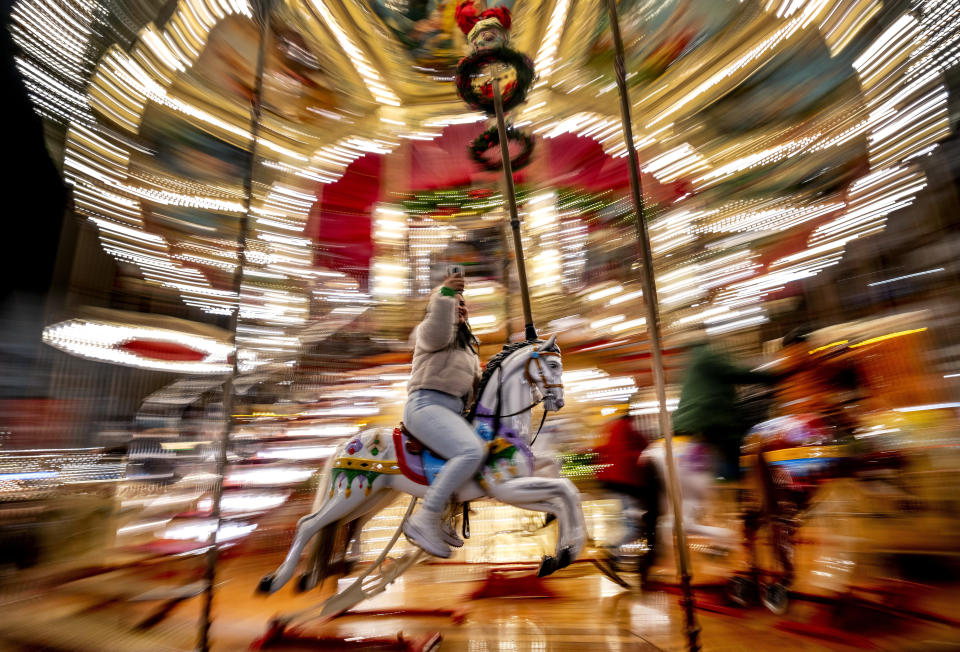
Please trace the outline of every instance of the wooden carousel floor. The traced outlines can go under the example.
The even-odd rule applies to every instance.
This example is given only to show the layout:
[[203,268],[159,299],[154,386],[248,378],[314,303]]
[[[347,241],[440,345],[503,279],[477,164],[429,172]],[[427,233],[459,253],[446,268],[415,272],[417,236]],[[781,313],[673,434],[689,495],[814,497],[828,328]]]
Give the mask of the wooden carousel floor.
[[[439,631],[444,651],[502,652],[686,650],[682,612],[674,583],[672,555],[665,554],[652,579],[661,582],[657,590],[624,589],[605,577],[587,558],[596,551],[588,548],[577,562],[543,582],[553,597],[472,597],[491,572],[505,567],[489,563],[469,563],[461,553],[459,562],[415,565],[379,596],[357,607],[362,610],[456,610],[462,617],[415,614],[347,615],[321,626],[316,620],[304,623],[303,633],[319,638],[357,641],[366,637],[416,637]],[[719,592],[706,587],[719,584],[744,564],[743,550],[720,556],[703,540],[691,539],[695,583],[706,586],[698,595],[702,647],[709,652],[730,652],[850,650],[960,651],[960,613],[956,606],[960,585],[956,571],[948,578],[932,573],[916,583],[881,579],[896,576],[871,556],[860,556],[853,567],[841,555],[847,542],[886,522],[891,533],[908,530],[902,522],[865,516],[808,520],[798,540],[796,589],[811,598],[793,600],[786,615],[777,616],[760,607],[744,609],[730,607]],[[0,574],[0,651],[52,650],[130,652],[195,649],[203,599],[194,595],[203,557],[172,553],[159,564],[141,564],[127,557],[96,560],[101,564],[114,564],[117,570],[62,584],[55,590],[36,590],[41,583],[19,574],[15,588]],[[277,567],[285,551],[274,545],[271,553],[239,552],[219,564],[213,610],[212,649],[218,652],[245,650],[266,633],[272,617],[316,605],[353,580],[333,579],[308,594],[296,594],[291,585],[266,598],[253,592],[261,576]],[[844,570],[845,563],[859,574],[841,577],[850,585],[868,584],[859,594],[882,608],[826,602],[823,583],[810,580]],[[491,534],[505,525],[490,517],[491,533],[482,534],[483,520],[477,522],[474,542],[516,557],[536,536]],[[157,613],[165,604],[172,607],[167,617],[146,629],[136,626]],[[268,649],[284,651],[318,648],[282,641]],[[716,525],[728,525],[733,507],[720,505]],[[870,540],[893,541],[885,530]],[[168,601],[178,596],[186,598],[175,606]],[[830,513],[847,514],[842,504]],[[553,546],[549,531],[542,544]],[[523,558],[536,559],[541,552],[528,553]],[[323,649],[348,649],[334,644]]]
[[[554,598],[487,598],[474,600],[470,597],[494,566],[482,564],[427,564],[412,568],[382,595],[359,607],[365,610],[416,609],[455,609],[463,612],[463,621],[456,624],[450,616],[408,615],[358,615],[341,617],[321,627],[308,621],[301,631],[322,638],[394,637],[401,631],[407,639],[440,631],[443,651],[496,652],[671,650],[686,650],[678,595],[668,589],[645,592],[623,589],[599,573],[591,563],[580,561],[544,582]],[[166,620],[140,633],[133,626],[158,604],[123,601],[102,604],[102,594],[127,581],[121,576],[88,579],[85,590],[58,591],[8,603],[2,611],[0,650],[194,650],[201,601],[193,597],[174,609]],[[762,609],[740,610],[718,607],[721,600],[702,594],[705,610],[698,610],[704,651],[817,650],[960,650],[960,628],[916,618],[891,618],[879,612],[845,615],[843,629],[830,627],[838,623],[835,607],[795,601],[786,616],[776,616]],[[249,557],[225,562],[218,578],[218,592],[214,603],[213,650],[244,650],[265,633],[272,615],[297,611],[320,601],[336,588],[333,580],[311,594],[297,595],[288,587],[265,599],[252,593],[261,574],[277,560]],[[317,649],[294,642],[281,642],[268,649],[283,650]],[[796,624],[820,627],[818,636],[796,632]],[[941,613],[950,613],[948,594],[943,594]],[[711,580],[710,571],[701,569],[697,581]],[[336,645],[323,649],[347,649]]]

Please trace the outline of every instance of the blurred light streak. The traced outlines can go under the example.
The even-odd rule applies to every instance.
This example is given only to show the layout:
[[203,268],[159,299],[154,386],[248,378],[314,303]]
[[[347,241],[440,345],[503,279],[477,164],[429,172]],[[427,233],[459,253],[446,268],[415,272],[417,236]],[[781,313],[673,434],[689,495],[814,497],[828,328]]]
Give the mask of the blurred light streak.
[[665,121],[698,98],[736,75],[748,65],[765,57],[771,56],[776,48],[799,31],[809,25],[822,11],[827,4],[826,0],[813,0],[804,6],[800,14],[788,21],[777,29],[769,36],[761,40],[738,56],[728,65],[701,83],[670,106],[653,117],[646,125],[649,129]]
[[[45,327],[42,340],[49,345],[74,355],[96,360],[140,368],[191,374],[223,374],[229,372],[228,356],[233,353],[233,346],[208,338],[165,329],[104,323],[75,319]],[[132,340],[143,340],[176,344],[207,354],[203,361],[176,361],[146,358],[116,347]]]
[[926,331],[927,327],[921,327],[923,328],[911,329],[890,333],[872,338],[866,340],[858,343],[849,345],[851,349],[873,344],[899,337],[907,335],[914,334]]
[[[659,401],[645,401],[641,402],[631,403],[629,407],[631,415],[636,415],[657,414],[659,411]],[[679,398],[670,398],[668,397],[666,401],[666,407],[668,411],[672,412],[676,410],[679,403]]]
[[614,286],[593,292],[586,296],[586,301],[593,301],[611,296],[622,292],[623,288],[620,284]]
[[346,33],[328,6],[327,0],[310,0],[310,4],[320,16],[324,23],[328,27],[343,50],[348,56],[370,92],[378,103],[393,106],[400,106],[400,99],[386,84],[381,75],[370,63],[368,59],[362,51]]
[[[177,525],[169,528],[163,533],[163,538],[183,540],[195,540],[199,542],[208,541],[210,534],[214,532],[217,527],[215,521],[206,523]],[[242,537],[257,529],[258,524],[232,523],[224,523],[216,533],[216,542],[218,543]]]
[[[262,511],[274,508],[284,503],[289,498],[289,493],[275,493],[243,492],[241,493],[229,493],[223,496],[221,503],[221,509],[226,513],[236,514]],[[212,501],[209,497],[199,500],[197,506],[198,510],[205,512],[211,509]]]
[[641,318],[615,324],[610,327],[611,332],[618,332],[630,329],[644,327],[646,323],[646,318]]
[[844,339],[828,343],[828,344],[815,348],[807,352],[811,355],[819,352],[836,346],[840,346],[844,344],[847,344],[849,340]]
[[819,27],[830,50],[831,56],[835,57],[843,51],[869,22],[882,8],[882,3],[878,0],[855,0],[851,2],[835,2],[830,12],[821,23]]
[[253,485],[266,486],[275,485],[280,486],[294,484],[307,479],[314,473],[314,469],[305,469],[286,467],[284,468],[248,468],[231,470],[226,477],[227,483],[248,486]]
[[558,48],[564,25],[571,0],[556,0],[549,20],[544,30],[542,40],[534,61],[534,68],[537,73],[537,79],[534,84],[533,91],[547,84],[555,66]]
[[920,272],[905,275],[871,283],[867,283],[869,287],[885,284],[902,280],[935,273],[945,271],[945,267],[936,268],[927,270]]
[[950,403],[945,403],[921,405],[893,408],[894,411],[899,412],[909,412],[926,411],[946,409],[953,409],[960,408],[960,403],[956,402],[948,402]]
[[715,335],[765,323],[769,319],[764,315],[756,316],[722,324],[717,326],[707,327],[706,331],[708,335]]

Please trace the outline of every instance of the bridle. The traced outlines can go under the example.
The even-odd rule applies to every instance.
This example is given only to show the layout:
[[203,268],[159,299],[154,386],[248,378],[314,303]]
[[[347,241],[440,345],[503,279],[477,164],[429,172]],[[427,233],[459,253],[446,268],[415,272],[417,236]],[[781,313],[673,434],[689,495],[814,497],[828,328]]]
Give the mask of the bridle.
[[[560,353],[551,351],[540,351],[535,348],[528,359],[525,366],[524,372],[526,380],[532,385],[537,384],[530,372],[531,364],[535,364],[542,380],[544,388],[548,390],[556,387],[563,388],[562,382],[555,384],[548,383],[540,358],[551,356],[560,358]],[[551,394],[547,391],[547,395]]]
[[[553,351],[541,351],[535,346],[525,364],[524,371],[524,377],[530,385],[536,387],[536,381],[531,372],[531,365],[535,364],[546,391],[541,397],[529,405],[513,413],[505,415],[500,415],[502,379],[503,374],[502,367],[498,368],[499,376],[497,390],[497,410],[494,416],[494,433],[499,432],[499,419],[516,416],[530,410],[548,398],[553,396],[549,389],[556,388],[563,388],[562,381],[558,383],[548,383],[546,375],[540,358],[549,356],[560,357],[560,353]],[[531,446],[536,440],[545,422],[548,410],[545,409],[539,426],[535,435],[531,440]]]

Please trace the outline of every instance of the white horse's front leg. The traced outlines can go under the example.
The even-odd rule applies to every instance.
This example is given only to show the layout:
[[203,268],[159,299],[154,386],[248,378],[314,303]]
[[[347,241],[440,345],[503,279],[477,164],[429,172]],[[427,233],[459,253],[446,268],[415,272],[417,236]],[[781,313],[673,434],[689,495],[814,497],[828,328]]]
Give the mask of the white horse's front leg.
[[564,567],[573,561],[582,549],[585,538],[581,524],[583,520],[579,502],[579,496],[569,480],[558,478],[525,477],[511,479],[489,485],[489,492],[491,496],[505,503],[524,508],[555,513],[558,521],[559,540],[557,558],[545,558],[539,574],[544,575]]
[[570,550],[572,547],[570,543],[571,536],[570,531],[570,520],[566,514],[567,510],[564,501],[558,498],[548,500],[525,503],[513,503],[514,506],[526,510],[551,514],[556,517],[557,527],[557,542],[555,548],[555,557],[558,558],[563,554],[565,550]]
[[577,556],[586,544],[587,530],[586,520],[583,512],[580,492],[569,478],[556,478],[557,482],[563,493],[571,519],[571,544]]

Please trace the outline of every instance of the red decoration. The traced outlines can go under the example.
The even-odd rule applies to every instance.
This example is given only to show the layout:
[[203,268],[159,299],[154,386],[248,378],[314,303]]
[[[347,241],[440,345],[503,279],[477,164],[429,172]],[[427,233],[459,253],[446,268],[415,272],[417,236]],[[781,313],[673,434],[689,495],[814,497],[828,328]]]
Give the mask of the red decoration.
[[536,567],[518,566],[517,567],[491,568],[483,582],[469,597],[470,601],[486,598],[504,597],[519,598],[554,598],[558,595],[546,585],[542,578],[538,577]]
[[170,342],[144,339],[133,339],[120,344],[117,348],[134,354],[141,357],[158,360],[175,361],[202,361],[207,357],[207,353],[179,344]]
[[478,21],[488,18],[494,18],[500,23],[504,30],[509,30],[511,26],[512,22],[511,12],[508,8],[500,6],[488,9],[478,13],[473,0],[462,0],[456,8],[455,17],[457,23],[463,33],[468,35]]
[[496,18],[505,30],[510,30],[512,22],[511,11],[506,7],[498,6],[486,10],[480,14],[480,19],[491,17]]
[[472,0],[464,0],[457,5],[455,15],[456,22],[464,34],[468,34],[479,19],[477,10]]

